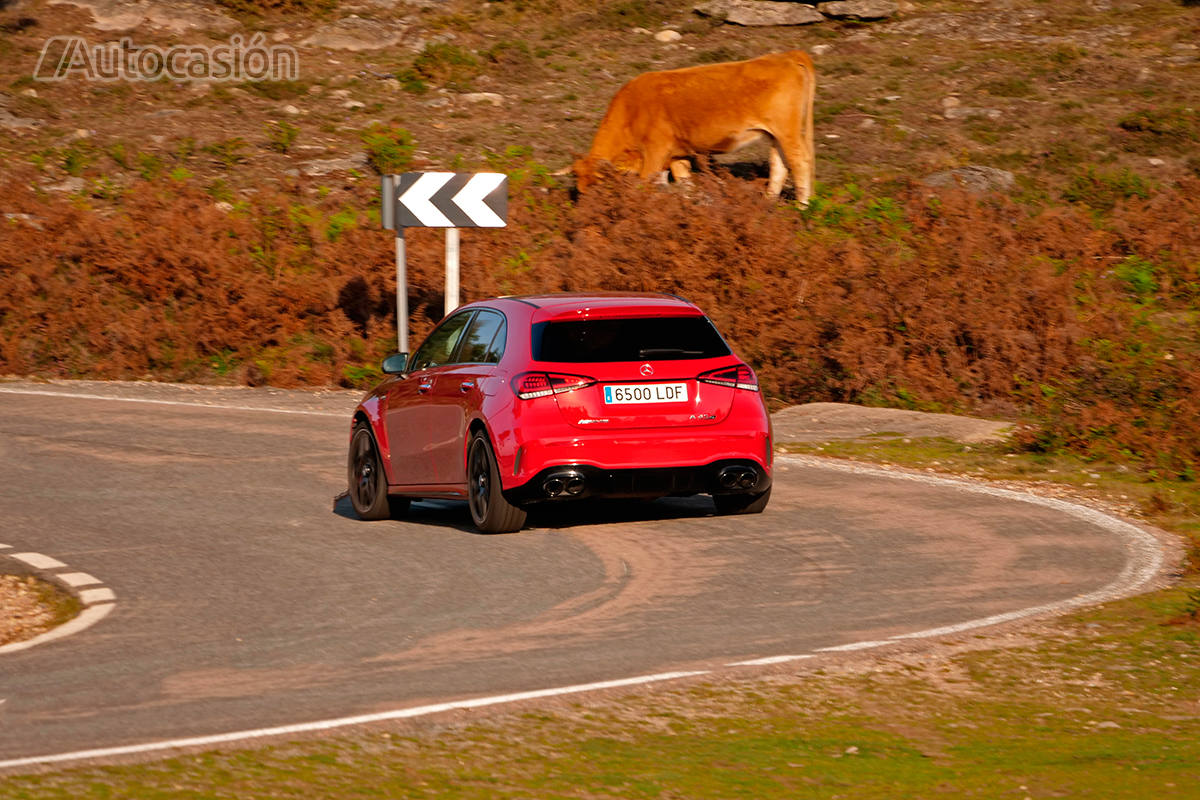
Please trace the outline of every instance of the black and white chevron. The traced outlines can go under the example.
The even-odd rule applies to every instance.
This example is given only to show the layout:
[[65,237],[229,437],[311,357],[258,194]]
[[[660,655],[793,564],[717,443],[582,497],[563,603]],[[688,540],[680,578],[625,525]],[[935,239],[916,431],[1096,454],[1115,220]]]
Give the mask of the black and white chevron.
[[394,228],[399,229],[410,227],[505,227],[507,211],[507,175],[498,173],[415,172],[390,176],[394,194]]

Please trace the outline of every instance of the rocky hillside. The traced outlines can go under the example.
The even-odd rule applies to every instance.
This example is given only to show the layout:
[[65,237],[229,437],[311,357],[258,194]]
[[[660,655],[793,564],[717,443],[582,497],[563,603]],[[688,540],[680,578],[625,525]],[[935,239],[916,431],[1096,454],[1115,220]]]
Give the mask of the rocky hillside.
[[[1067,0],[1057,3],[945,0],[856,0],[809,5],[771,0],[713,0],[696,4],[674,0],[479,2],[460,1],[200,0],[6,0],[0,21],[0,150],[9,164],[34,163],[36,184],[54,190],[109,196],[145,177],[185,172],[224,195],[303,176],[333,191],[372,173],[369,159],[381,156],[419,167],[474,167],[513,147],[526,148],[535,161],[558,169],[586,147],[609,98],[622,83],[642,71],[737,59],[797,47],[814,53],[820,73],[818,100],[819,178],[829,184],[921,177],[971,164],[998,169],[999,187],[1032,199],[1056,197],[1089,168],[1166,183],[1198,171],[1196,95],[1200,79],[1200,11],[1173,1],[1149,4],[1115,0]],[[83,80],[85,69],[66,70],[67,80],[44,81],[65,51],[57,37],[76,37],[93,49],[112,41],[124,51],[241,44],[243,52],[290,53],[297,68],[273,80]],[[394,148],[363,140],[372,125],[409,134]],[[749,175],[761,171],[761,151],[734,158]]]

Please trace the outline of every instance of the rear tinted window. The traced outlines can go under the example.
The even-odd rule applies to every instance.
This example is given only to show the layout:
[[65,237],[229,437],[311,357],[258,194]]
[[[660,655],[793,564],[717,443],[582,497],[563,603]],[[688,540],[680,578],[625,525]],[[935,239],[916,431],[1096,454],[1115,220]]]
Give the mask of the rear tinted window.
[[623,361],[702,359],[730,355],[730,349],[706,317],[641,317],[635,318],[553,321],[534,324],[532,332],[533,359],[540,361],[585,363]]

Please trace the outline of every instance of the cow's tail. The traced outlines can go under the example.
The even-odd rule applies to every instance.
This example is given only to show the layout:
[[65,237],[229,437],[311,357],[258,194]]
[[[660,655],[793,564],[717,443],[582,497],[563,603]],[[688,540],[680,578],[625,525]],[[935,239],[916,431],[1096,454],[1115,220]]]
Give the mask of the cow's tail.
[[808,171],[805,187],[800,185],[793,173],[793,181],[796,185],[797,194],[801,204],[806,205],[815,184],[814,110],[816,79],[815,67],[811,57],[803,51],[792,51],[793,59],[802,76],[802,95],[798,110],[800,117],[798,129],[801,133],[807,157]]

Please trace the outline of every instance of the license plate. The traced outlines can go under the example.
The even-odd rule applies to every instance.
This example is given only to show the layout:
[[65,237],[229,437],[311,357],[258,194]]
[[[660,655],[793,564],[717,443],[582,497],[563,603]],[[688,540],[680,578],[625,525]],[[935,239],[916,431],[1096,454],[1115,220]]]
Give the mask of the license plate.
[[688,398],[687,383],[663,383],[657,384],[604,385],[604,403],[611,404],[686,402]]

